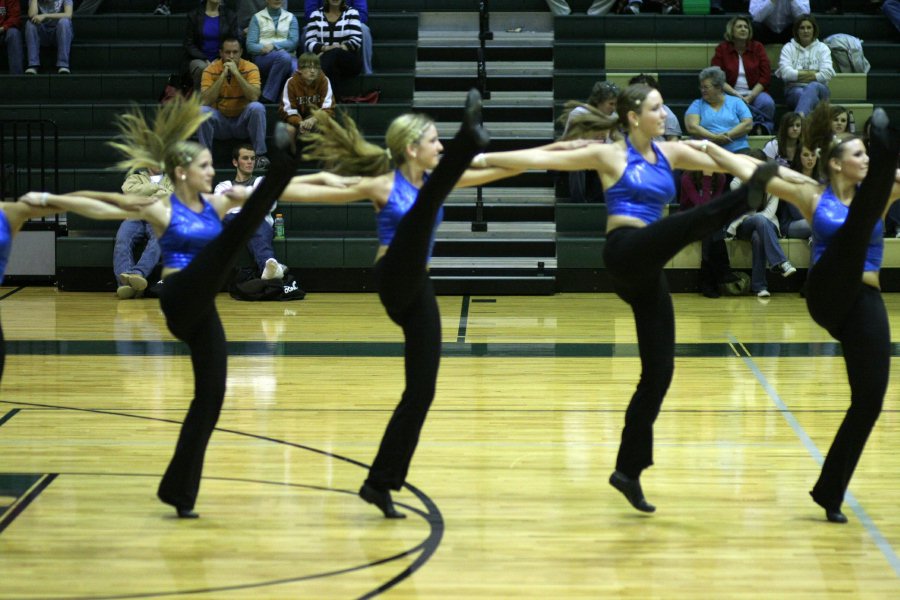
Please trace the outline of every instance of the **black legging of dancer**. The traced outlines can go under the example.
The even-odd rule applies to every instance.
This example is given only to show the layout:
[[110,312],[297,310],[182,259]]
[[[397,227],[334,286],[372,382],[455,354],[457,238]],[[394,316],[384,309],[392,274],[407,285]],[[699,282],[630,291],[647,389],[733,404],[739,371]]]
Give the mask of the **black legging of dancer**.
[[194,396],[181,428],[174,455],[159,485],[158,497],[178,510],[180,516],[197,516],[191,512],[197,499],[206,448],[219,417],[226,390],[227,366],[227,349],[224,330],[215,305],[215,298],[231,273],[237,258],[295,172],[295,160],[286,153],[276,153],[264,180],[247,200],[242,209],[217,237],[201,250],[185,268],[167,277],[160,292],[160,304],[169,329],[174,336],[188,345],[194,374]]
[[[380,299],[392,321],[402,328],[405,342],[404,355],[406,387],[384,433],[379,449],[368,474],[366,484],[381,493],[402,488],[430,406],[434,397],[441,350],[441,322],[433,285],[427,270],[429,246],[437,214],[444,201],[470,163],[475,154],[482,149],[468,128],[463,127],[452,141],[437,167],[419,191],[415,202],[399,223],[387,251],[374,266],[374,276]],[[398,513],[379,504],[386,516],[403,516]]]
[[[618,227],[607,234],[603,257],[616,294],[631,306],[634,315],[642,370],[639,382],[626,411],[624,427],[615,469],[632,480],[637,480],[642,471],[653,464],[653,426],[672,378],[674,369],[675,335],[674,312],[666,278],[663,271],[665,264],[690,243],[702,240],[750,209],[749,199],[758,207],[763,192],[755,190],[749,194],[760,198],[748,198],[748,186],[743,186],[737,190],[729,192],[711,202],[664,218],[642,228]],[[642,494],[634,498],[624,491],[633,504],[642,498]],[[769,177],[774,173],[774,167],[768,167]],[[641,510],[653,511],[652,504]]]
[[896,145],[881,144],[873,137],[868,174],[854,195],[845,223],[839,228],[808,276],[807,304],[811,317],[841,343],[851,391],[851,404],[827,454],[820,476],[811,493],[813,499],[829,513],[829,519],[843,520],[840,509],[848,485],[869,436],[880,414],[888,383],[891,349],[890,331],[886,309],[879,290],[864,283],[861,278],[863,272],[868,244],[876,223],[881,219],[894,182],[897,159]]

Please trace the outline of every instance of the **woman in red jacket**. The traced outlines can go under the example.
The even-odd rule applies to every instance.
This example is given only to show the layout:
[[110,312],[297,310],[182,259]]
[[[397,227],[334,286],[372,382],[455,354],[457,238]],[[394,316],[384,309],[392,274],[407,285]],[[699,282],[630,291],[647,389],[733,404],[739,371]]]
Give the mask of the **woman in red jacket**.
[[727,23],[724,36],[725,40],[717,46],[711,64],[722,68],[726,75],[725,93],[741,98],[751,110],[754,125],[751,135],[770,135],[774,128],[775,103],[770,95],[765,91],[771,79],[771,67],[765,48],[761,43],[752,39],[753,33],[750,18],[745,16],[736,16]]

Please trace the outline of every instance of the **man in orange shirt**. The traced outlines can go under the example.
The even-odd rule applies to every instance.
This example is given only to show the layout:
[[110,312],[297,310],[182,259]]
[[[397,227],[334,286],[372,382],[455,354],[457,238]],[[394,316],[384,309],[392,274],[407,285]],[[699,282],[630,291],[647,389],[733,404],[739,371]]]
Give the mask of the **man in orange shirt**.
[[198,136],[201,144],[211,149],[213,139],[249,138],[257,156],[257,169],[264,169],[270,164],[266,154],[266,118],[264,106],[258,100],[261,88],[259,68],[251,62],[241,59],[242,48],[239,39],[225,38],[220,49],[220,58],[212,62],[203,72],[200,97],[204,112],[209,112],[213,115],[200,126]]

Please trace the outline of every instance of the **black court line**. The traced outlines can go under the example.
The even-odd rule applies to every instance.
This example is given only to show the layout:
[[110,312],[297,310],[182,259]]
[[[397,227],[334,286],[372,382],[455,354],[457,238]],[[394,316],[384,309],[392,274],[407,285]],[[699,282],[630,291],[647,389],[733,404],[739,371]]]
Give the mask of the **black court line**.
[[457,338],[457,343],[464,343],[467,332],[467,324],[470,300],[470,295],[463,295]]
[[[566,358],[634,358],[639,357],[637,344],[595,343],[466,343],[457,341],[443,344],[442,357],[473,357],[520,358],[543,357]],[[187,346],[177,341],[127,341],[93,340],[60,341],[50,340],[21,340],[6,342],[7,355],[132,356],[189,356]],[[247,342],[228,342],[229,356],[341,357],[403,357],[403,342],[318,342],[314,341],[276,342],[251,341]],[[739,358],[747,356],[781,358],[842,357],[842,350],[837,342],[743,343],[737,345],[724,342],[720,343],[676,343],[675,354],[677,358]],[[896,343],[892,345],[892,356],[900,357],[900,344]],[[466,320],[461,319],[459,336],[465,336]]]
[[[404,504],[400,505],[421,516],[429,525],[429,532],[425,539],[414,547],[391,557],[374,561],[368,566],[374,566],[421,551],[418,557],[406,568],[393,578],[371,591],[365,593],[361,598],[369,598],[389,589],[411,576],[435,554],[443,538],[445,527],[443,515],[435,502],[425,492],[407,482],[402,485],[424,505],[426,511]],[[74,600],[126,598],[143,598],[190,594],[268,586],[314,579],[343,573],[369,567],[364,566],[305,576],[218,588],[124,595],[77,597],[71,597],[66,600]],[[291,447],[339,460],[368,470],[370,465],[342,455],[297,443],[243,431],[217,427],[213,430]],[[120,412],[28,402],[16,402],[31,407],[98,414],[175,424],[181,424],[181,421]],[[57,477],[54,473],[51,478],[44,487]]]
[[41,492],[49,486],[56,478],[58,474],[46,474],[29,492],[29,493],[20,500],[0,521],[0,534],[24,511],[27,506],[39,496]]
[[15,289],[1,296],[0,297],[0,301],[24,289],[25,289],[26,286],[20,286]]
[[13,417],[19,412],[20,412],[20,409],[13,409],[6,414],[2,417],[0,417],[0,427]]

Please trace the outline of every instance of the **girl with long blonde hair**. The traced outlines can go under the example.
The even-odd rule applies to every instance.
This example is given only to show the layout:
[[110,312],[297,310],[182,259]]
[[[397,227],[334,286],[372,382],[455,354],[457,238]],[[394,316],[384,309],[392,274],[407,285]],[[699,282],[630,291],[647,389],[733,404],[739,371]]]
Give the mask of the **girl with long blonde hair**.
[[[189,139],[208,115],[203,113],[196,97],[186,101],[177,96],[173,101],[161,106],[152,125],[136,110],[119,117],[121,140],[112,144],[126,157],[118,166],[126,169],[155,168],[164,171],[174,183],[174,192],[170,197],[136,208],[137,217],[153,226],[161,248],[163,266],[160,305],[171,333],[186,344],[190,351],[194,377],[194,396],[182,426],[174,454],[159,486],[158,493],[160,500],[174,507],[180,518],[197,518],[194,508],[198,494],[206,448],[219,416],[226,390],[227,368],[227,349],[224,330],[215,306],[215,298],[229,277],[238,255],[296,171],[296,159],[288,151],[281,152],[271,165],[264,180],[250,196],[248,189],[238,185],[223,195],[211,194],[214,171],[210,151]],[[136,202],[132,197],[110,193],[82,191],[67,195],[47,195],[42,198],[49,205],[65,209],[76,199],[93,198],[117,204]],[[341,178],[327,174],[316,174],[298,179],[325,185],[343,185]],[[293,137],[283,124],[276,132],[276,145],[287,151]],[[225,228],[221,219],[230,209],[242,206],[242,210]]]

